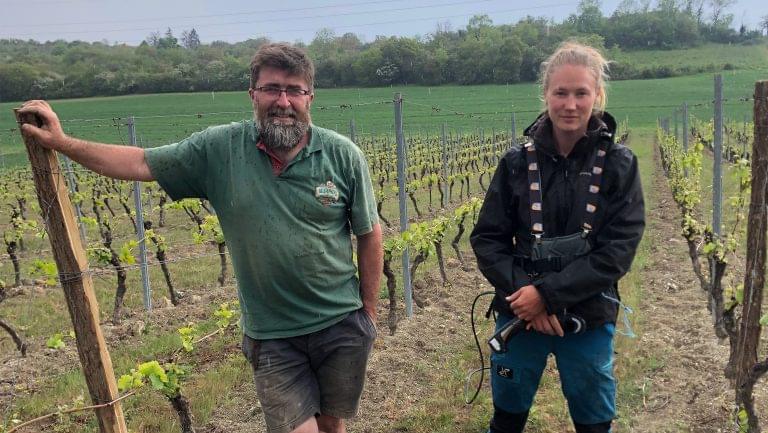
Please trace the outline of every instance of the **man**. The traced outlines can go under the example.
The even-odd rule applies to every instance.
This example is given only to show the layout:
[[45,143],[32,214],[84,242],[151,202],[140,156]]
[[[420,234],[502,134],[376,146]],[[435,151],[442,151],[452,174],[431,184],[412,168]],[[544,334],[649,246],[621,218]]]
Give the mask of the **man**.
[[[63,153],[88,168],[106,176],[125,180],[157,181],[172,198],[198,197],[209,200],[216,210],[230,250],[237,279],[244,333],[243,351],[253,370],[269,433],[345,433],[344,419],[357,413],[368,358],[375,335],[376,305],[382,268],[381,233],[368,169],[361,151],[349,140],[331,131],[312,125],[309,112],[313,98],[314,66],[302,50],[285,44],[266,44],[258,50],[251,64],[250,96],[257,120],[213,127],[177,143],[146,150],[130,147],[93,143],[66,136],[50,106],[44,101],[25,102],[21,112],[36,113],[43,122],[42,128],[24,124],[21,131],[44,146]],[[358,270],[353,263],[350,230],[357,238]]]

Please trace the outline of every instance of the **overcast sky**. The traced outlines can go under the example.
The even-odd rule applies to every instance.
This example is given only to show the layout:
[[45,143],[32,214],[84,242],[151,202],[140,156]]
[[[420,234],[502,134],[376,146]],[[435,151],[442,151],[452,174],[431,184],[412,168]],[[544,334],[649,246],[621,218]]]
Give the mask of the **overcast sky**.
[[[178,0],[0,0],[0,38],[32,39],[42,41],[54,39],[116,42],[137,45],[155,30],[164,33],[169,26],[177,38],[185,30],[196,29],[203,43],[219,40],[234,42],[264,36],[276,41],[310,42],[318,30],[329,27],[339,36],[350,31],[370,43],[377,35],[392,36],[426,35],[434,31],[438,23],[449,23],[451,29],[463,28],[471,16],[478,14],[488,14],[495,24],[512,23],[527,15],[547,17],[560,21],[577,10],[578,0],[372,0],[309,0],[263,1],[226,0],[222,1]],[[736,27],[742,23],[754,29],[762,16],[768,15],[768,0],[738,0],[728,11],[733,14]],[[608,16],[614,11],[620,0],[602,0],[603,12]]]

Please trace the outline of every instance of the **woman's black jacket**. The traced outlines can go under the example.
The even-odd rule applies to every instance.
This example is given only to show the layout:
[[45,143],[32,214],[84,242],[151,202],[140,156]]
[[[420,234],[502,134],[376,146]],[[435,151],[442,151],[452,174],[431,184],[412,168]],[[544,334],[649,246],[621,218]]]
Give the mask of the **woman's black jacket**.
[[[560,271],[531,276],[512,260],[514,256],[530,256],[532,238],[526,156],[522,146],[517,146],[508,151],[501,160],[490,184],[475,227],[470,238],[479,268],[496,290],[493,307],[499,312],[513,316],[505,297],[523,286],[535,284],[550,314],[557,314],[565,310],[586,320],[589,329],[607,322],[615,322],[619,306],[600,294],[618,299],[617,281],[628,272],[644,230],[644,203],[636,157],[626,146],[612,142],[616,127],[614,119],[605,112],[601,118],[592,117],[586,136],[577,142],[571,153],[565,158],[557,153],[552,135],[552,124],[544,112],[525,132],[536,144],[542,183],[544,237],[558,237],[581,231],[586,191],[577,191],[576,184],[580,177],[590,175],[593,156],[600,139],[609,141],[593,229],[588,238],[592,247],[591,252],[575,260]],[[578,182],[582,186],[589,182]]]

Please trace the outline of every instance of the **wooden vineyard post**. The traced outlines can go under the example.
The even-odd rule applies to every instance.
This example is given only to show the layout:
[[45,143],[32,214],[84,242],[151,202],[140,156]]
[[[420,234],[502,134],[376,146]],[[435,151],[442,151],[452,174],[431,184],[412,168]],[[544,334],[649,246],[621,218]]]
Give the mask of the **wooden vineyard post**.
[[735,370],[736,402],[748,412],[749,432],[759,431],[758,421],[754,413],[752,391],[755,382],[761,373],[755,369],[761,330],[760,321],[766,263],[766,232],[768,228],[768,216],[766,210],[768,190],[768,81],[760,81],[755,84],[754,105],[754,141],[752,151],[752,188],[748,220],[746,268],[745,272],[741,326],[737,338],[736,355],[732,366]]
[[[99,310],[90,275],[85,273],[88,264],[67,190],[67,184],[61,172],[56,153],[39,145],[34,139],[23,136],[29,158],[38,198],[57,267],[76,336],[77,349],[88,388],[94,405],[114,402],[118,394],[112,363],[99,324]],[[121,405],[117,402],[95,409],[101,433],[128,433]],[[39,124],[37,116],[15,112],[17,120],[20,124],[28,123]]]

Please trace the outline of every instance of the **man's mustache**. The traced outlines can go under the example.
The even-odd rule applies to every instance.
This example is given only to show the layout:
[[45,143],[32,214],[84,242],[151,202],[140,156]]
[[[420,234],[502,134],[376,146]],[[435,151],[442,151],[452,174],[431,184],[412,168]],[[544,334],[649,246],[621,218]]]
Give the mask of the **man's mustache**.
[[281,116],[289,116],[292,118],[296,118],[297,114],[295,110],[291,109],[286,109],[276,108],[268,111],[267,115],[268,117]]

